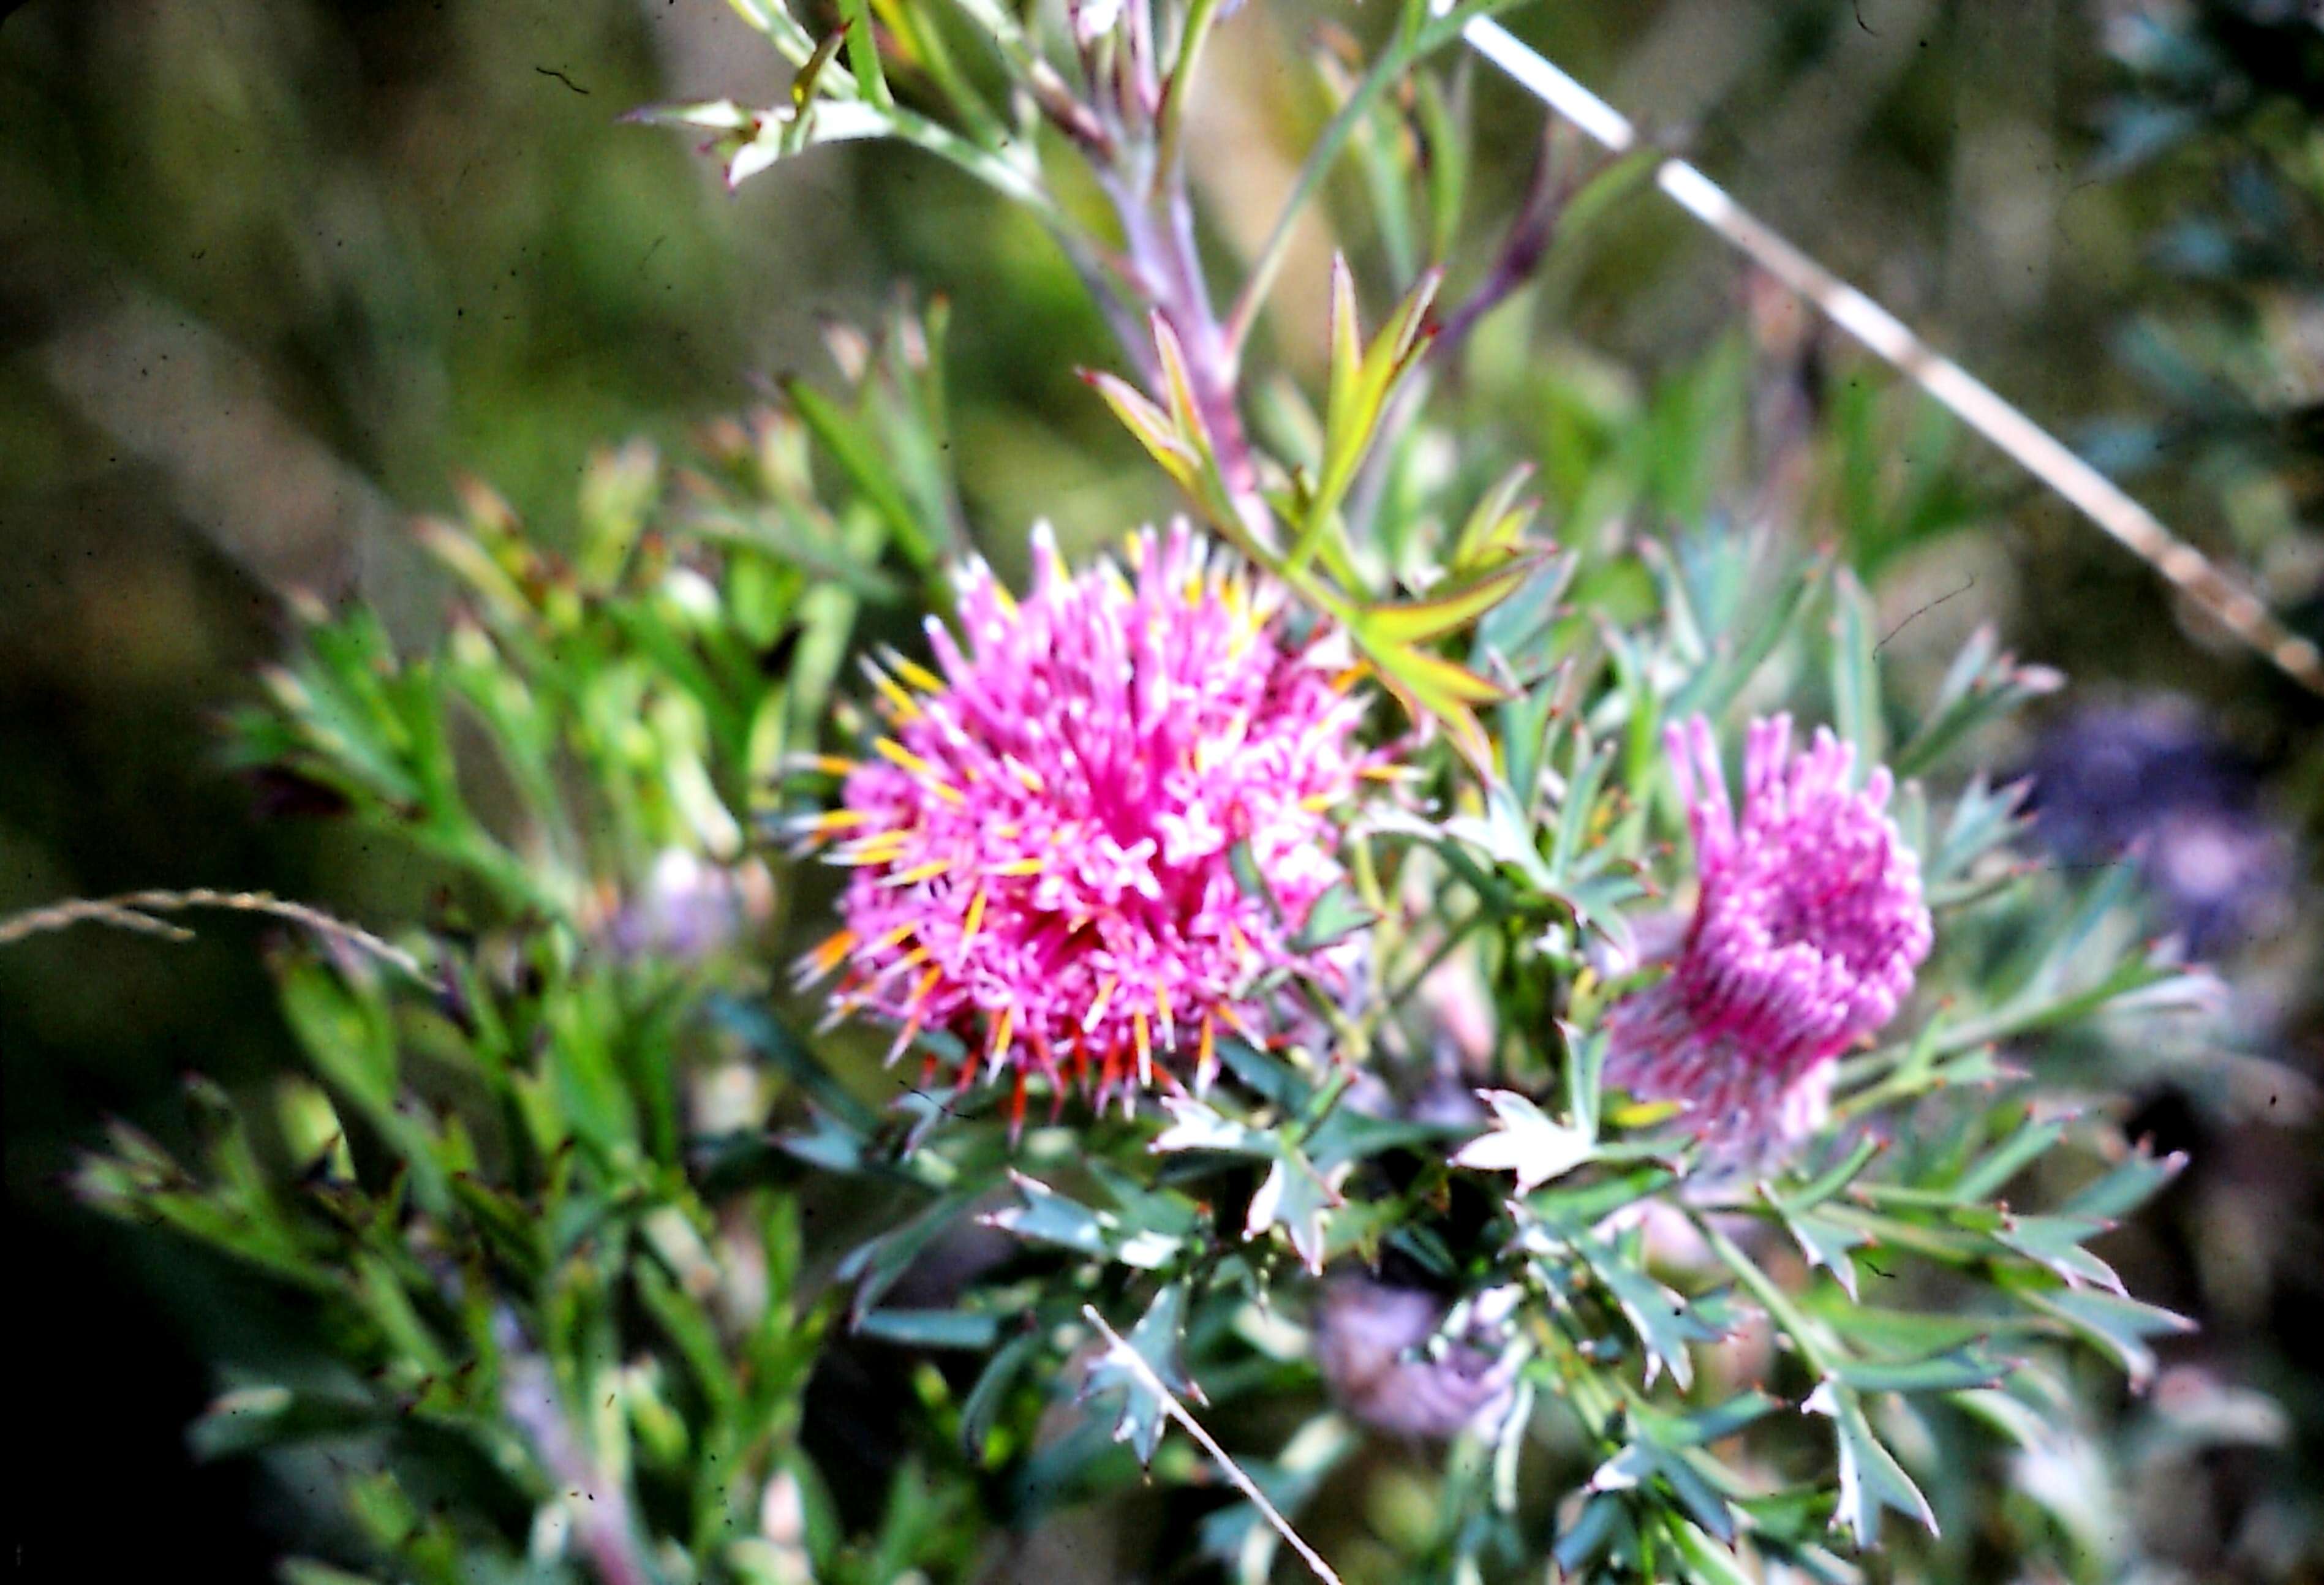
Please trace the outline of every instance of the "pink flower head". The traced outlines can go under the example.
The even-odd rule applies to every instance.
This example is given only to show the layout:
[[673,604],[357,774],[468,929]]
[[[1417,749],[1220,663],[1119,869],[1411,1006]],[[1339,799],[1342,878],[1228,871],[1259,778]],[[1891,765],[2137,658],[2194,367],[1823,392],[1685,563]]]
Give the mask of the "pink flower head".
[[1714,1163],[1748,1166],[1777,1156],[1823,1122],[1834,1057],[1893,1018],[1932,945],[1932,922],[1922,895],[1917,862],[1884,811],[1893,787],[1887,769],[1877,768],[1861,791],[1851,788],[1854,750],[1821,728],[1807,752],[1793,757],[1789,715],[1753,723],[1747,740],[1742,818],[1734,817],[1711,730],[1702,717],[1669,730],[1666,741],[1697,852],[1701,890],[1693,917],[1666,976],[1609,1010],[1607,1081],[1644,1100],[1683,1101],[1685,1125],[1704,1141]]
[[[970,1052],[960,1077],[1014,1072],[1019,1109],[1029,1074],[1046,1074],[1056,1094],[1074,1079],[1124,1096],[1152,1084],[1157,1065],[1191,1052],[1198,1083],[1211,1076],[1219,1025],[1258,1038],[1254,979],[1277,967],[1297,967],[1344,990],[1359,944],[1302,954],[1290,945],[1316,898],[1342,877],[1333,812],[1351,800],[1369,762],[1351,738],[1363,707],[1317,647],[1287,648],[1277,621],[1281,591],[1227,571],[1182,522],[1161,541],[1148,530],[1128,541],[1129,577],[1108,562],[1069,576],[1045,527],[1034,530],[1032,592],[1015,602],[980,561],[960,577],[958,616],[966,650],[933,618],[927,631],[942,677],[899,659],[890,663],[914,692],[872,668],[892,733],[845,774],[842,806],[816,823],[837,838],[830,858],[854,869],[840,906],[846,926],[807,960],[810,971],[844,967],[835,1008],[869,1012],[898,1027],[893,1058],[920,1030],[949,1032]],[[1237,884],[1229,853],[1245,843],[1286,921]]]

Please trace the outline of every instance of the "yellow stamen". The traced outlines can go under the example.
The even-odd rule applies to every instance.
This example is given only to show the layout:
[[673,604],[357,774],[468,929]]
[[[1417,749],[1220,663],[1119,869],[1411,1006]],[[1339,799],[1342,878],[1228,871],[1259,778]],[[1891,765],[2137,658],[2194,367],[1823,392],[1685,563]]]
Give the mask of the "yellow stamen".
[[1684,1109],[1684,1103],[1677,1101],[1634,1101],[1609,1108],[1608,1119],[1621,1128],[1643,1128],[1676,1115]]
[[941,775],[934,765],[891,739],[882,737],[874,742],[875,751],[881,757],[917,778],[932,780]]
[[929,960],[931,956],[931,950],[924,945],[917,946],[872,976],[872,984],[881,984],[908,972]]
[[947,860],[934,860],[886,877],[882,883],[892,888],[915,884],[947,873],[951,868]]
[[889,706],[894,719],[903,723],[912,721],[923,714],[919,706],[908,693],[883,672],[866,659],[862,663],[862,670]]
[[1305,811],[1318,813],[1329,812],[1340,801],[1336,794],[1322,793],[1310,796],[1300,800],[1298,806]]
[[1140,1087],[1150,1087],[1152,1083],[1151,1042],[1148,1021],[1143,1009],[1136,1009],[1132,1015],[1133,1037],[1138,1058]]
[[980,928],[985,909],[987,895],[983,885],[980,882],[973,895],[966,915],[959,944],[961,949],[965,949],[973,940]]
[[910,967],[927,961],[931,954],[931,948],[923,945],[916,946],[898,961],[898,967]]
[[1005,756],[1003,763],[1015,778],[1029,791],[1038,795],[1045,792],[1045,783],[1037,772],[1012,756]]
[[876,817],[871,811],[842,807],[827,811],[813,817],[807,823],[809,829],[825,833],[864,824]]
[[834,849],[834,857],[842,862],[855,863],[879,862],[895,857],[908,846],[916,832],[890,830],[868,834],[842,843]]
[[964,801],[960,792],[945,781],[936,767],[893,740],[883,737],[875,741],[874,749],[881,756],[912,776],[929,790],[955,804]]
[[1010,862],[991,868],[987,874],[999,877],[1022,877],[1039,873],[1046,868],[1044,860],[1035,857]]
[[1007,588],[996,578],[987,577],[985,581],[997,607],[1003,617],[1014,619],[1019,612],[1018,603]]
[[1009,1047],[1013,1020],[1013,1009],[1003,1009],[995,1023],[991,1042],[989,1049],[988,1061],[992,1070],[997,1072],[1001,1058]]
[[913,687],[926,692],[939,692],[945,687],[942,679],[926,668],[900,655],[890,654],[888,659],[892,668]]
[[1102,981],[1089,1010],[1083,1021],[1083,1028],[1085,1033],[1093,1031],[1102,1017],[1112,995],[1117,982],[1114,976],[1109,975]]

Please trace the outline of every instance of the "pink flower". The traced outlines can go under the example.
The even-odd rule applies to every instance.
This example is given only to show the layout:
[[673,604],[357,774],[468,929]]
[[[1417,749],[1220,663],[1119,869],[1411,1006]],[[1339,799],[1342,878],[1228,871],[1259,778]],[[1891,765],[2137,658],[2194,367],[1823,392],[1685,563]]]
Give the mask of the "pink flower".
[[[891,659],[906,687],[872,667],[892,733],[845,774],[842,806],[815,823],[835,840],[831,861],[854,868],[841,905],[845,926],[807,959],[809,972],[844,968],[834,1006],[895,1026],[898,1054],[922,1030],[951,1033],[969,1050],[960,1078],[1014,1073],[1019,1109],[1029,1074],[1045,1074],[1056,1094],[1074,1080],[1128,1098],[1190,1054],[1198,1083],[1210,1078],[1221,1025],[1256,1040],[1265,1012],[1252,981],[1269,970],[1294,967],[1344,990],[1359,944],[1302,954],[1289,945],[1318,897],[1342,877],[1333,814],[1353,797],[1369,761],[1351,739],[1363,707],[1317,648],[1288,648],[1277,619],[1282,594],[1215,565],[1208,546],[1180,523],[1161,541],[1148,530],[1128,541],[1129,577],[1107,562],[1069,576],[1045,527],[1033,531],[1034,587],[1020,604],[978,562],[961,577],[958,615],[966,651],[932,618],[928,639],[944,676]],[[1238,885],[1229,855],[1245,843],[1286,921]]]
[[1860,792],[1850,786],[1854,751],[1821,728],[1807,752],[1793,757],[1789,716],[1755,722],[1748,733],[1742,818],[1735,819],[1710,725],[1700,717],[1669,731],[1667,742],[1696,849],[1702,883],[1695,912],[1666,976],[1609,1009],[1607,1081],[1643,1100],[1683,1102],[1683,1125],[1704,1141],[1714,1165],[1755,1166],[1773,1161],[1823,1123],[1836,1055],[1890,1021],[1932,945],[1932,924],[1921,890],[1917,862],[1884,811],[1893,786],[1886,768],[1877,769]]

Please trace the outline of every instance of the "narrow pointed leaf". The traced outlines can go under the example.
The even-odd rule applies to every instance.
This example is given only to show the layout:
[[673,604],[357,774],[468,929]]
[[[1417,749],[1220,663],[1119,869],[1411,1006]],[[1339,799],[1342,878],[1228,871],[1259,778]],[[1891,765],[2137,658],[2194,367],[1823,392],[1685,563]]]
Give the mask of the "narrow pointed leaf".
[[1424,597],[1397,605],[1369,607],[1363,617],[1368,631],[1381,642],[1399,644],[1427,642],[1457,631],[1493,608],[1522,585],[1547,558],[1541,554],[1515,555],[1484,569],[1450,577],[1432,587]]
[[1374,925],[1380,916],[1363,904],[1349,883],[1340,880],[1319,896],[1310,908],[1305,921],[1291,943],[1293,952],[1304,954],[1320,951]]
[[1882,1512],[1890,1509],[1917,1521],[1933,1535],[1938,1528],[1928,1500],[1874,1433],[1854,1392],[1828,1378],[1802,1406],[1806,1412],[1831,1417],[1835,1430],[1840,1491],[1834,1522],[1848,1528],[1859,1549],[1868,1551],[1878,1545]]

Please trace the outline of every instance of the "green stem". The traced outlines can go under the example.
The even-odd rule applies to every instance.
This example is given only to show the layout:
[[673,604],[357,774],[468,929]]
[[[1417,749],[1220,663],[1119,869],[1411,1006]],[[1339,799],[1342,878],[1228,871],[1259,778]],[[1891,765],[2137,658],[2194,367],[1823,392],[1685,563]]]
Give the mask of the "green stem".
[[932,80],[951,103],[980,143],[990,147],[1005,141],[1006,127],[1002,119],[973,85],[956,63],[936,20],[927,16],[912,32],[909,42]]
[[1770,1318],[1791,1339],[1802,1357],[1820,1378],[1833,1376],[1841,1361],[1826,1345],[1825,1341],[1787,1294],[1706,1217],[1697,1212],[1690,1218],[1711,1248],[1767,1311]]
[[843,0],[842,7],[847,34],[846,49],[849,63],[860,85],[862,97],[881,110],[893,110],[896,102],[885,78],[872,31],[870,0]]
[[1156,135],[1157,158],[1155,180],[1157,192],[1178,170],[1185,105],[1190,93],[1194,72],[1219,12],[1219,0],[1192,0],[1184,25],[1179,50],[1163,84]]
[[1418,61],[1453,42],[1470,22],[1512,7],[1518,0],[1465,0],[1443,15],[1416,23],[1414,20],[1425,0],[1410,0],[1393,44],[1379,58],[1312,146],[1290,195],[1261,249],[1226,321],[1227,349],[1239,356],[1273,282],[1286,259],[1297,219],[1360,122],[1387,88]]

